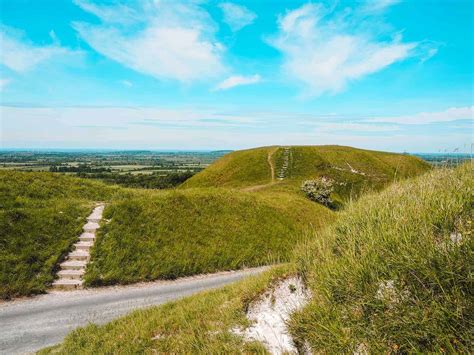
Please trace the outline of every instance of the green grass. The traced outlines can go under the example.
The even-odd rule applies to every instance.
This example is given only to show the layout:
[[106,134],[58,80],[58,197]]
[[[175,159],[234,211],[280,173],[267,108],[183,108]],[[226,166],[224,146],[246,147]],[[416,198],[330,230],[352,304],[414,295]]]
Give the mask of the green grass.
[[197,174],[183,184],[182,188],[197,187],[243,187],[264,184],[268,183],[271,178],[271,170],[267,160],[269,155],[277,147],[265,147],[246,150],[237,151],[227,154],[209,166],[202,172]]
[[[233,152],[190,179],[178,190],[144,192],[138,189],[125,189],[88,180],[47,173],[34,173],[7,171],[0,171],[0,248],[0,297],[6,298],[43,292],[52,282],[59,263],[72,246],[86,217],[95,201],[106,200],[105,216],[112,221],[102,227],[92,253],[92,262],[86,272],[85,280],[87,285],[115,284],[167,278],[259,265],[289,260],[293,246],[309,227],[318,230],[335,220],[335,213],[309,200],[298,190],[302,180],[328,174],[338,182],[335,198],[344,201],[369,188],[381,188],[394,179],[416,175],[428,169],[426,164],[413,157],[334,146],[315,147],[292,147],[287,179],[271,185],[271,165],[277,172],[281,165],[283,148],[270,147]],[[354,168],[367,174],[363,175],[334,169],[348,163]],[[257,191],[245,191],[249,187],[269,184]]]
[[[455,170],[437,170],[417,179],[393,185],[379,194],[363,197],[341,214],[336,223],[324,232],[317,233],[296,252],[299,270],[312,288],[314,296],[312,303],[294,318],[291,329],[298,342],[308,341],[311,347],[321,353],[349,353],[362,346],[371,353],[408,352],[469,352],[473,342],[474,290],[473,197],[474,179],[472,165],[465,165]],[[388,291],[377,297],[381,285],[391,279],[395,287],[392,296]],[[459,245],[451,241],[450,233],[461,233],[462,241]]]
[[2,299],[44,292],[54,279],[59,264],[75,242],[95,201],[107,201],[104,217],[112,220],[107,224],[103,224],[92,252],[92,259],[85,277],[86,284],[92,286],[174,278],[182,276],[261,265],[289,260],[292,247],[309,227],[320,228],[334,220],[334,213],[301,197],[284,193],[256,194],[220,189],[197,189],[158,191],[147,191],[109,186],[98,182],[49,173],[5,172],[0,173],[1,206],[0,217],[0,292]]
[[113,193],[113,189],[97,183],[46,173],[26,173],[10,171],[0,171],[0,298],[7,298],[44,292],[46,288],[54,279],[54,270],[61,259],[70,248],[74,240],[79,234],[87,214],[92,207],[93,201],[101,200]]
[[271,270],[261,275],[247,278],[244,282],[240,282],[217,290],[206,292],[160,306],[136,311],[103,326],[90,325],[76,330],[69,334],[61,345],[43,350],[40,354],[125,354],[148,353],[201,354],[243,353],[264,353],[265,349],[257,342],[245,343],[241,337],[237,336],[231,332],[232,328],[249,326],[248,321],[245,316],[245,311],[252,300],[256,299],[269,285],[290,272],[289,267],[283,266]]
[[134,282],[183,276],[249,267],[289,260],[293,246],[310,227],[319,228],[334,220],[335,214],[322,206],[312,203],[301,197],[284,194],[268,196],[221,189],[188,189],[175,191],[158,192],[153,194],[140,194],[125,200],[116,200],[106,207],[104,218],[112,220],[101,229],[92,253],[93,262],[88,268],[85,277],[87,285],[96,285]]
[[[430,165],[418,158],[412,156],[390,153],[365,150],[341,146],[291,146],[290,151],[289,166],[284,180],[271,181],[271,170],[267,159],[270,153],[276,176],[281,169],[284,161],[284,147],[266,147],[229,153],[203,171],[195,175],[183,184],[182,188],[197,187],[212,187],[247,188],[251,186],[269,184],[263,191],[271,192],[276,191],[283,191],[300,194],[299,188],[304,180],[324,176],[334,179],[337,183],[332,198],[339,203],[344,203],[351,199],[357,198],[361,193],[374,189],[379,190],[396,180],[422,174],[430,169]],[[351,173],[351,166],[356,172]]]
[[[307,344],[314,353],[353,353],[356,349],[373,353],[429,353],[434,352],[469,353],[472,348],[474,271],[473,218],[473,166],[465,165],[453,170],[435,170],[423,176],[394,184],[381,192],[371,194],[349,204],[338,220],[325,230],[309,235],[307,240],[298,246],[294,255],[295,267],[312,290],[313,298],[308,305],[291,318],[290,331],[297,345]],[[276,279],[294,269],[291,265],[259,277],[248,279],[223,289],[203,293],[161,306],[138,311],[101,327],[93,325],[73,331],[61,346],[47,350],[65,354],[86,353],[218,353],[265,352],[261,344],[244,342],[229,331],[234,327],[248,325],[244,313],[250,303]],[[393,280],[394,291],[377,296],[381,283]],[[452,242],[449,235],[454,232],[461,233],[462,241],[458,244]]]

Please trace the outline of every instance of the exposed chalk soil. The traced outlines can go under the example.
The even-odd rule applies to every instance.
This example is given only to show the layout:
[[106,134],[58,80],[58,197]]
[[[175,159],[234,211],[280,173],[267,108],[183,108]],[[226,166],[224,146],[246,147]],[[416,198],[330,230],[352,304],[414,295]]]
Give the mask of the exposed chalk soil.
[[259,299],[250,305],[247,316],[252,323],[250,327],[244,330],[238,329],[232,330],[237,334],[242,335],[247,341],[258,341],[262,342],[271,354],[276,354],[299,353],[294,345],[292,338],[287,329],[287,323],[292,313],[301,308],[307,303],[311,296],[310,291],[306,289],[301,279],[297,277],[290,277],[280,282],[270,289]]

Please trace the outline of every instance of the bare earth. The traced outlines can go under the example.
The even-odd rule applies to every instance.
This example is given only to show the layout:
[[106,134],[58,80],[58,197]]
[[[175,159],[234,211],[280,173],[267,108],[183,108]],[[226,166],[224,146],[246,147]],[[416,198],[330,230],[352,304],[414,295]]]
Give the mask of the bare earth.
[[71,330],[89,323],[103,324],[136,309],[152,305],[157,305],[205,290],[215,288],[264,271],[268,267],[262,267],[231,272],[227,272],[179,279],[174,281],[162,281],[138,284],[127,286],[120,286],[72,291],[57,291],[47,294],[0,304],[0,354],[21,354],[33,352],[45,347],[59,343]]

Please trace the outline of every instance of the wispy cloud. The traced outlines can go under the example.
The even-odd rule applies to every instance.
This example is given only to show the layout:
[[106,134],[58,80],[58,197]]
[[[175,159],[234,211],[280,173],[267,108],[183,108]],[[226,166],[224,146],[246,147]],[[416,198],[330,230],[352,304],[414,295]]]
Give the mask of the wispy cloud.
[[317,126],[317,130],[325,132],[356,132],[371,133],[378,132],[380,133],[385,132],[392,132],[400,130],[400,126],[391,124],[392,125],[382,124],[366,123],[344,122],[337,123],[323,123]]
[[223,13],[223,17],[224,21],[228,24],[232,31],[236,32],[245,27],[253,23],[257,17],[257,15],[246,7],[229,2],[219,3],[219,6]]
[[398,116],[390,117],[380,117],[371,119],[370,121],[375,122],[383,122],[403,124],[407,125],[424,124],[428,124],[442,122],[447,122],[465,119],[474,120],[474,106],[466,107],[455,107],[449,108],[443,111],[437,112],[423,112],[411,115]]
[[133,83],[127,80],[120,80],[119,82],[124,86],[129,87],[133,87]]
[[[154,107],[21,107],[1,106],[2,126],[0,145],[12,147],[80,147],[129,148],[204,149],[236,148],[280,144],[338,144],[398,151],[422,151],[461,146],[469,144],[472,139],[470,130],[445,130],[440,134],[435,124],[421,128],[405,125],[406,119],[402,123],[370,122],[356,115],[346,116],[293,112],[249,111],[224,111],[214,108],[183,108],[169,109]],[[466,117],[464,113],[457,117]],[[291,128],[287,123],[291,120]],[[421,114],[414,114],[415,118]]]
[[254,84],[261,82],[261,76],[257,74],[250,76],[231,76],[228,78],[219,83],[215,88],[215,90],[227,90],[235,87],[238,86]]
[[1,80],[0,78],[0,91],[4,89],[7,85],[11,83],[11,79],[2,78]]
[[1,64],[13,71],[23,73],[33,69],[40,64],[48,61],[52,59],[65,59],[65,57],[74,56],[80,53],[60,46],[58,42],[57,38],[53,39],[53,44],[44,46],[40,46],[33,43],[26,38],[23,32],[7,26],[1,25],[0,30],[0,43],[1,53],[0,58]]
[[379,10],[369,15],[361,12],[369,10],[350,10],[346,8],[338,11],[337,6],[328,8],[321,4],[309,3],[280,16],[278,21],[279,31],[277,35],[267,41],[283,53],[283,70],[291,78],[304,84],[306,88],[306,94],[310,96],[321,94],[325,92],[336,93],[345,89],[348,83],[384,69],[396,62],[401,61],[415,54],[416,43],[404,43],[400,33],[394,33],[391,40],[378,40],[379,12],[395,2],[389,0],[366,5],[375,7]]
[[364,2],[366,3],[362,3],[361,8],[362,11],[367,13],[383,11],[392,6],[398,3],[402,0],[368,0]]
[[75,3],[83,9],[95,15],[103,22],[98,25],[82,22],[73,24],[80,37],[99,53],[136,71],[161,79],[174,79],[184,82],[206,79],[216,76],[224,71],[222,57],[224,46],[215,39],[216,26],[207,12],[201,8],[197,2],[149,1],[134,3],[134,7],[122,5],[98,5],[90,1],[82,0]]

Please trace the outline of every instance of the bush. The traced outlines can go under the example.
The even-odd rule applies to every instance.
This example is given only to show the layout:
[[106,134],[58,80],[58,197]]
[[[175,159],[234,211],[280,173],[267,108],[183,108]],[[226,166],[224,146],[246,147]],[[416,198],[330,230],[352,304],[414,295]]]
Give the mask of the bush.
[[333,202],[330,197],[331,194],[334,190],[334,180],[326,177],[323,177],[315,179],[302,181],[301,190],[305,193],[308,198],[313,201],[324,205],[328,207],[332,206]]

